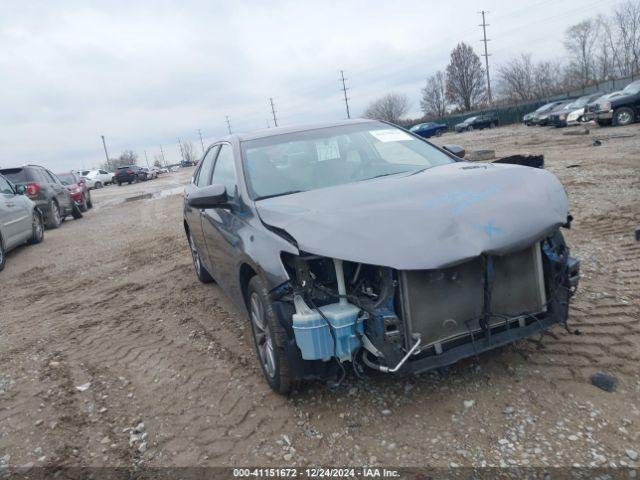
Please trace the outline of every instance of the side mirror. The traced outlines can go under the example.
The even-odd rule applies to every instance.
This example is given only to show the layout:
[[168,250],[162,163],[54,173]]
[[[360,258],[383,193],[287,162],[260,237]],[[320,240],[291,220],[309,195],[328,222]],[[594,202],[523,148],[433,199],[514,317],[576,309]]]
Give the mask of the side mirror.
[[456,145],[444,145],[442,148],[447,151],[460,158],[464,158],[466,154],[466,152],[464,148],[460,146]]
[[198,189],[195,189],[188,194],[187,201],[188,205],[195,208],[214,208],[222,206],[227,202],[227,195],[225,185],[215,184]]
[[24,195],[26,192],[26,186],[24,185],[16,185],[15,188],[16,193],[20,195]]

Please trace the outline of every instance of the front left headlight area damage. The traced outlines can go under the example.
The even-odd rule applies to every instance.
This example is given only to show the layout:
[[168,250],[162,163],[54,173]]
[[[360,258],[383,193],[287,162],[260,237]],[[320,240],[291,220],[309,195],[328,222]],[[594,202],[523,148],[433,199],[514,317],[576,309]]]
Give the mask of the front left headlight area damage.
[[270,297],[289,336],[287,351],[299,371],[294,374],[300,379],[326,377],[329,372],[344,372],[346,364],[359,373],[363,364],[386,373],[417,373],[450,365],[458,361],[542,332],[557,324],[566,324],[570,299],[577,288],[579,276],[579,262],[572,257],[558,228],[549,236],[523,249],[499,255],[486,254],[441,268],[428,270],[402,270],[324,257],[302,252],[298,255],[282,253],[281,258],[290,279],[270,292]]

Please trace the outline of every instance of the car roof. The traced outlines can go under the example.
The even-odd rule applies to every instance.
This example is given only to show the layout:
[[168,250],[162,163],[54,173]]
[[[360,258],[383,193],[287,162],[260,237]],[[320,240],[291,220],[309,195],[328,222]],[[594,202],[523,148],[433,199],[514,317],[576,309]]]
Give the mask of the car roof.
[[220,141],[228,140],[226,141],[235,140],[241,142],[263,138],[280,135],[305,131],[355,124],[374,123],[378,123],[378,120],[364,119],[352,119],[333,122],[326,122],[311,124],[299,124],[295,125],[263,129],[245,133],[229,135],[220,139]]

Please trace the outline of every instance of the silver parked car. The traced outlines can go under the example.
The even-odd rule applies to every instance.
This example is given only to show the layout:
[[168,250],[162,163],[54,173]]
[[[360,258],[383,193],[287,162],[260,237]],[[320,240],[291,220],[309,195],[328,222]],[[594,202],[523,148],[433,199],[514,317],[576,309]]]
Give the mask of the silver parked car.
[[44,227],[43,216],[36,204],[25,195],[25,185],[15,186],[0,174],[0,272],[4,267],[6,260],[6,253],[14,248],[26,243],[34,244],[42,242],[44,235]]

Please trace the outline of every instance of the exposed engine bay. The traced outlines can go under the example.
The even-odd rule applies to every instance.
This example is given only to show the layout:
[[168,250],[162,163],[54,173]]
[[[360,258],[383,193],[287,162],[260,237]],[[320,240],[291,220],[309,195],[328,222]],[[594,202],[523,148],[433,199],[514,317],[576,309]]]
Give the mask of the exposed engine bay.
[[372,368],[385,372],[420,372],[449,365],[459,360],[541,332],[558,323],[566,325],[569,300],[578,285],[579,262],[571,257],[560,230],[556,229],[551,235],[525,248],[498,255],[485,254],[444,268],[417,270],[400,270],[303,253],[298,254],[282,253],[282,260],[291,280],[272,291],[273,300],[290,313],[291,324],[285,326],[290,330],[303,360],[314,362],[350,362],[356,366],[361,362]]

